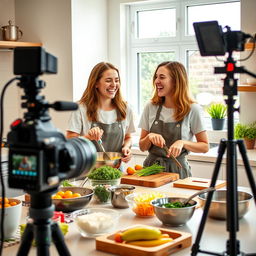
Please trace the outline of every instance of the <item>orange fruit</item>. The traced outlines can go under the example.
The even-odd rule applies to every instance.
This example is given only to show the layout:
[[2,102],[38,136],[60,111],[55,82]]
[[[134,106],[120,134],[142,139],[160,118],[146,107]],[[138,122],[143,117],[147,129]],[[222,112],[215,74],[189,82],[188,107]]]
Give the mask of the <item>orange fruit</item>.
[[10,202],[10,205],[13,206],[17,205],[17,203],[15,202]]
[[[7,204],[9,203],[9,199],[5,197],[4,199],[4,203]],[[0,202],[2,202],[2,198],[0,198]]]
[[126,170],[127,174],[129,175],[133,175],[135,173],[135,169],[131,168],[133,167],[128,167]]
[[58,195],[62,197],[63,196],[65,192],[63,191],[58,191],[56,195]]
[[79,193],[75,193],[72,195],[72,199],[73,198],[81,197],[81,194]]
[[134,169],[136,170],[140,170],[143,169],[143,166],[139,165],[135,165]]
[[62,198],[72,198],[73,192],[69,190],[65,191],[64,196],[63,194]]
[[53,194],[52,199],[61,199],[63,198],[59,195],[54,195]]

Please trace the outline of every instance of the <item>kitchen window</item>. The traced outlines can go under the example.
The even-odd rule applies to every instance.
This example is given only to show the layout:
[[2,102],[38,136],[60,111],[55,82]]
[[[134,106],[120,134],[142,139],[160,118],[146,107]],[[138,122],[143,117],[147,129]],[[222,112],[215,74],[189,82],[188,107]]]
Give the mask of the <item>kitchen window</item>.
[[[231,27],[231,30],[240,30],[240,1],[234,0],[199,0],[189,1],[181,0],[179,1],[168,1],[149,4],[149,2],[142,4],[132,4],[127,6],[127,56],[128,72],[127,79],[129,86],[127,90],[128,100],[134,108],[134,112],[138,113],[137,122],[146,103],[152,95],[152,81],[153,73],[158,64],[167,60],[174,60],[179,61],[184,64],[188,72],[190,84],[191,92],[196,100],[200,104],[205,108],[212,102],[224,102],[222,89],[224,84],[221,79],[225,77],[225,74],[214,74],[214,67],[219,66],[224,66],[225,57],[218,58],[218,60],[214,57],[201,57],[198,48],[193,29],[193,22],[213,20],[218,20],[219,24],[223,27],[227,25]],[[205,112],[205,117],[207,125],[207,129],[211,129],[210,118]],[[237,52],[233,54],[235,59],[239,59],[240,54]]]

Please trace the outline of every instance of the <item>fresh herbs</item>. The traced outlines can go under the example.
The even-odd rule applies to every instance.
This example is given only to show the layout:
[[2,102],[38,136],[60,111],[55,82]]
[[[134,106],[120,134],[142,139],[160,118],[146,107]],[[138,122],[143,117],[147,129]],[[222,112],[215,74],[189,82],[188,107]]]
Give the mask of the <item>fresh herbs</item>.
[[107,180],[118,179],[122,176],[122,172],[118,169],[108,166],[103,166],[99,168],[93,170],[89,173],[88,178],[94,180]]
[[61,183],[62,186],[65,187],[71,187],[75,185],[71,184],[68,180],[63,180]]
[[183,203],[176,201],[177,202],[167,203],[162,205],[163,208],[182,208],[191,206],[192,205],[188,203],[185,205],[183,205]]
[[165,167],[157,164],[153,164],[153,165],[144,168],[135,172],[137,174],[135,175],[142,176],[147,176],[160,173],[165,169]]
[[110,198],[110,193],[104,185],[97,185],[94,189],[94,195],[97,196],[98,200],[103,203],[107,202]]

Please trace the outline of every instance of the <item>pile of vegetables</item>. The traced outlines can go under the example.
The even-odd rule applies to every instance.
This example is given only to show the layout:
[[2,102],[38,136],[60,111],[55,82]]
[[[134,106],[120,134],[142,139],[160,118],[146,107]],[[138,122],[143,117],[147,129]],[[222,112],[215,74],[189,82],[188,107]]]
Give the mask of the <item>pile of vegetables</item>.
[[145,167],[142,169],[136,171],[135,174],[138,176],[147,176],[160,173],[164,171],[165,167],[157,164],[153,164],[153,165],[146,167]]
[[142,193],[135,196],[133,200],[134,202],[133,208],[132,209],[137,216],[144,217],[146,217],[155,216],[153,206],[149,203],[153,200],[159,198],[165,197],[166,196],[162,193],[158,192],[152,192],[148,193]]
[[175,202],[169,203],[167,203],[162,205],[163,208],[178,208],[189,207],[192,205],[188,203],[185,205],[182,203],[178,201]]
[[94,189],[94,195],[98,198],[99,202],[104,203],[106,203],[110,198],[110,193],[105,185],[97,185]]
[[107,180],[118,179],[122,176],[122,172],[119,169],[108,166],[104,166],[100,167],[91,171],[88,176],[89,179],[96,180]]

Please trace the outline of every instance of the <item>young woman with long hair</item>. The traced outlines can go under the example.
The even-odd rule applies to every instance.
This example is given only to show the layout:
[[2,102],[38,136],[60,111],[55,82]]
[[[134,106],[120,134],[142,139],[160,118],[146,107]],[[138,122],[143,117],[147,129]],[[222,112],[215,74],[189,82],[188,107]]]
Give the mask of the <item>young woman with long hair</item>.
[[[187,73],[184,67],[181,63],[172,61],[159,64],[154,74],[153,79],[154,92],[153,97],[144,110],[139,125],[141,129],[141,134],[139,144],[141,150],[144,151],[148,150],[149,154],[144,162],[143,166],[149,166],[155,163],[165,166],[165,171],[170,172],[179,173],[181,179],[191,176],[191,168],[186,158],[189,151],[201,153],[205,153],[209,150],[209,146],[207,134],[205,129],[200,106],[196,103],[189,94],[189,89]],[[170,155],[174,156],[181,164],[182,168],[177,167],[176,163],[170,157]],[[164,149],[167,147],[168,151]],[[195,142],[193,139],[195,136]]]
[[102,62],[99,63],[93,68],[89,77],[87,86],[79,102],[79,109],[71,114],[66,136],[70,138],[79,136],[83,136],[93,142],[98,152],[102,151],[97,142],[101,140],[106,152],[119,152],[123,154],[122,161],[127,163],[131,157],[131,133],[135,131],[133,116],[131,109],[123,99],[120,90],[120,77],[118,69],[110,63]]

